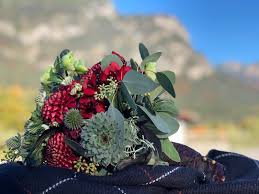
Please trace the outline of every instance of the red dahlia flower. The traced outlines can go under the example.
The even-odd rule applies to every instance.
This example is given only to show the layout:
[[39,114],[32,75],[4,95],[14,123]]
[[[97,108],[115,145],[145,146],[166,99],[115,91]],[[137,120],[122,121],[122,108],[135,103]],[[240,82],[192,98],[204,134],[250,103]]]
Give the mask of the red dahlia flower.
[[67,111],[71,108],[76,108],[76,97],[70,95],[71,87],[67,86],[65,87],[64,87],[59,90],[51,95],[45,102],[42,109],[42,116],[44,120],[52,125],[55,125],[56,123],[61,124],[63,123],[64,116]]
[[56,133],[56,134],[49,139],[47,144],[45,156],[45,159],[48,165],[56,167],[59,167],[71,169],[73,168],[73,162],[78,160],[80,158],[74,154],[71,148],[67,146],[64,140],[65,136],[63,133],[59,132]]

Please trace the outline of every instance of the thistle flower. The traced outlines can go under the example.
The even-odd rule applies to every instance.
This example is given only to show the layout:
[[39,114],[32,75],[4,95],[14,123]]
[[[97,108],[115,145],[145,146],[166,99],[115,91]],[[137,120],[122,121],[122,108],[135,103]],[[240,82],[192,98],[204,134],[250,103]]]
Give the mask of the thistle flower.
[[75,109],[70,109],[70,111],[69,109],[65,115],[64,122],[66,126],[67,127],[72,130],[78,129],[81,128],[81,127],[83,123],[83,117],[81,115],[79,110]]

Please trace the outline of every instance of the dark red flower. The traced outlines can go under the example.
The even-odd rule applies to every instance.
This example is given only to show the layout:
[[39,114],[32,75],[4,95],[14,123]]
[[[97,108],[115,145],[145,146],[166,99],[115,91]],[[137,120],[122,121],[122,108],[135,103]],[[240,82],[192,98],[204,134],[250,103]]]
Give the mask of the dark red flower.
[[118,53],[114,51],[112,51],[112,54],[117,55],[125,66],[127,63],[125,59],[123,58],[125,57],[123,57]]
[[42,109],[42,116],[45,122],[47,122],[53,125],[56,123],[61,124],[63,123],[64,116],[67,111],[71,108],[76,108],[76,97],[71,95],[70,94],[71,88],[70,86],[66,86],[61,88],[56,92],[51,95],[45,102]]
[[99,101],[97,100],[93,97],[88,96],[84,96],[80,98],[79,103],[79,107],[81,114],[83,118],[88,119],[92,118],[93,115],[99,112],[102,112],[106,111],[107,107],[105,102]]
[[56,134],[49,139],[47,144],[46,151],[44,157],[48,165],[52,166],[57,167],[72,169],[73,167],[73,162],[78,160],[80,158],[74,154],[71,148],[67,146],[64,140],[65,139],[65,135],[61,132],[57,132]]
[[121,81],[127,72],[131,70],[131,67],[124,65],[121,67],[115,62],[112,62],[110,65],[105,68],[101,76],[101,80],[104,82],[106,82],[109,77],[113,77],[114,78],[118,81]]

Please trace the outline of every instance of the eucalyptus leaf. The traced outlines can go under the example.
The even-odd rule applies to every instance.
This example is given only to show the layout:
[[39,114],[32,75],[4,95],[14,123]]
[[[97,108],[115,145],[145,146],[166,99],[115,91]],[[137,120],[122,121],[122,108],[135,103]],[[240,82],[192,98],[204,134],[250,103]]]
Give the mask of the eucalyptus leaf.
[[164,88],[162,86],[158,86],[156,89],[151,92],[150,93],[150,100],[153,101],[158,97],[165,92]]
[[169,71],[165,71],[161,72],[157,72],[156,75],[157,80],[162,87],[170,94],[175,98],[176,96],[175,91],[173,85],[175,82],[175,74],[173,72]]
[[84,157],[91,157],[87,154],[87,150],[82,147],[81,144],[78,143],[70,139],[66,138],[65,139],[65,143],[74,151],[80,155]]
[[115,62],[120,66],[124,65],[123,64],[120,58],[116,55],[115,55],[111,54],[113,55],[108,55],[103,58],[101,62],[101,66],[103,70],[104,69],[108,66],[113,62]]
[[123,82],[127,88],[131,93],[132,94],[144,94],[152,91],[159,86],[159,85],[150,79],[148,78],[144,75],[136,71],[132,70],[125,75]]
[[155,99],[153,103],[153,107],[156,112],[163,112],[167,113],[173,117],[175,117],[179,114],[178,111],[178,110],[173,100],[169,99]]
[[176,162],[180,162],[181,160],[179,154],[173,145],[171,141],[170,143],[170,141],[167,137],[167,139],[160,139],[162,151],[167,156],[172,160]]
[[144,107],[142,106],[138,106],[146,115],[151,121],[159,131],[160,132],[159,136],[161,133],[165,135],[166,134],[174,134],[179,128],[179,124],[177,120],[176,120],[168,114],[163,112],[156,112],[156,114],[155,116],[151,113]]
[[138,64],[132,59],[130,59],[130,65],[133,70],[137,71],[139,68]]
[[119,92],[120,90],[121,95],[123,98],[132,109],[136,110],[137,108],[137,107],[134,101],[127,88],[123,82],[122,81],[120,87]]
[[162,52],[158,52],[154,53],[148,56],[142,61],[141,66],[143,67],[146,63],[153,62],[157,62],[160,57],[162,54]]
[[139,50],[142,60],[143,60],[147,57],[149,56],[149,52],[145,45],[142,43],[140,43],[139,46]]
[[42,147],[42,143],[43,143],[56,132],[56,129],[49,129],[45,131],[44,131],[40,137],[38,139],[36,143],[30,151],[25,159],[25,163],[29,165],[30,166],[36,166],[41,164],[42,162],[43,157],[42,156],[43,152]]

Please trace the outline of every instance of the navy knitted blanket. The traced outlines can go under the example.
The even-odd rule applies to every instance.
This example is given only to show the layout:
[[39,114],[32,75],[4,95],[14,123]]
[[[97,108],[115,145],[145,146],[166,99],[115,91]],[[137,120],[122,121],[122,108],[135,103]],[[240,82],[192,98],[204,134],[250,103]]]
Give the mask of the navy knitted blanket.
[[59,168],[55,168],[47,166],[33,167],[27,167],[17,163],[8,163],[0,166],[0,174],[1,194],[32,194],[36,193],[47,194],[158,194],[162,193],[169,194],[219,194],[223,193],[230,194],[259,194],[259,161],[234,153],[224,152],[213,150],[208,153],[207,157],[216,161],[225,167],[225,176],[226,178],[224,183],[217,183],[206,180],[206,174],[195,168],[184,166],[175,165],[167,166],[156,166],[138,165],[130,166],[121,171],[119,171],[110,176],[99,177],[86,175],[81,173],[75,173],[69,170]]

